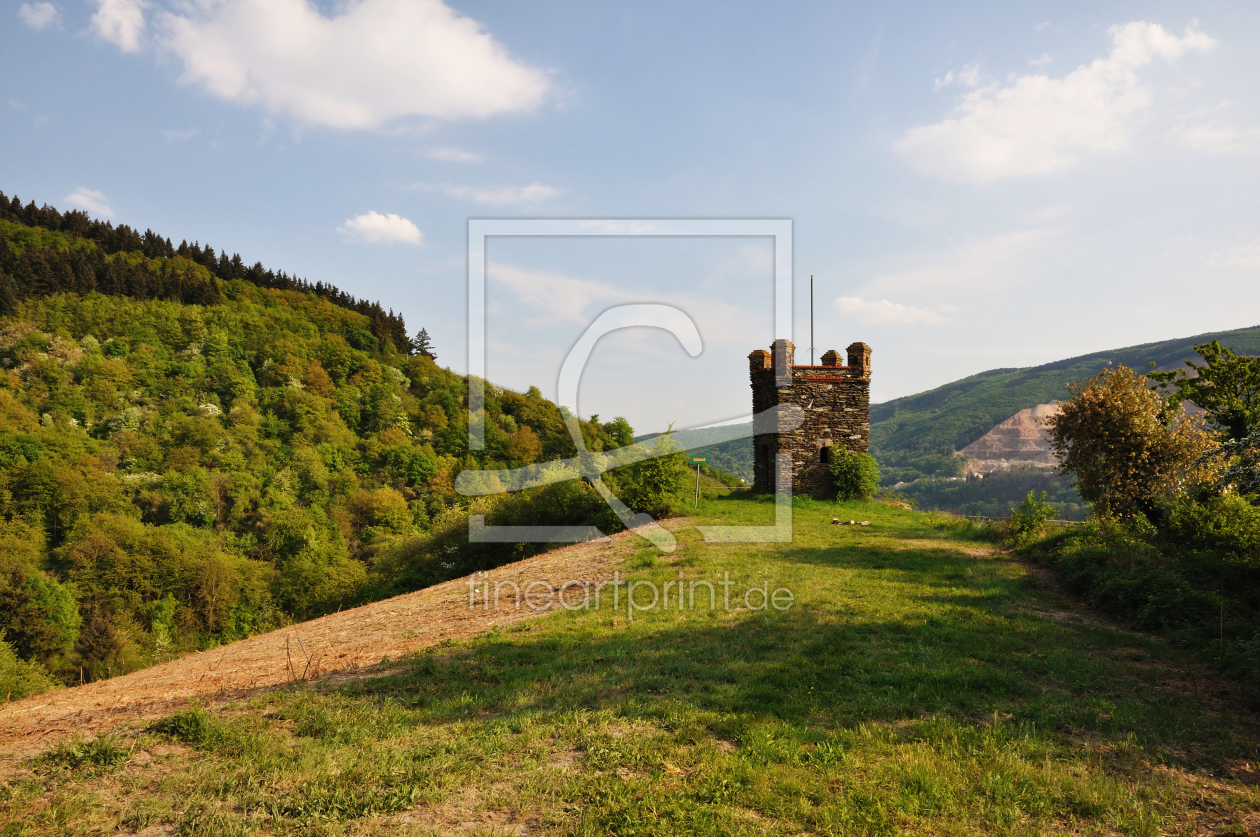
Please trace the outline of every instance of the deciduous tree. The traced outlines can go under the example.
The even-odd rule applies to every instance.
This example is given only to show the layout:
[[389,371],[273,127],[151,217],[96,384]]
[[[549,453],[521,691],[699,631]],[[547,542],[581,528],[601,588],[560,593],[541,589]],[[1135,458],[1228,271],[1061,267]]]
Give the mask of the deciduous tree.
[[1153,511],[1153,500],[1160,495],[1184,493],[1209,479],[1204,470],[1203,455],[1215,443],[1203,428],[1201,419],[1185,415],[1179,402],[1168,400],[1150,387],[1150,379],[1123,366],[1105,370],[1097,377],[1068,385],[1072,398],[1062,404],[1059,414],[1047,421],[1053,449],[1060,461],[1060,470],[1073,476],[1082,498],[1094,504],[1096,512],[1122,517]]

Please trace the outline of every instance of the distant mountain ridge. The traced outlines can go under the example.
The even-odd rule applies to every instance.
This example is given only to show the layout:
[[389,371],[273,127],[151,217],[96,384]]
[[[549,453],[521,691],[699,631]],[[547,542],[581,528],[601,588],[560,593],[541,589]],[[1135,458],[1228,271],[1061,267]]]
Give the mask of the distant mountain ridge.
[[1094,376],[1109,364],[1124,365],[1144,373],[1153,362],[1159,368],[1180,367],[1185,361],[1197,357],[1193,347],[1215,339],[1239,354],[1260,355],[1260,325],[1247,328],[1209,333],[1096,352],[1032,367],[986,371],[920,394],[905,397],[871,406],[872,452],[880,463],[886,480],[899,481],[934,475],[954,475],[962,464],[952,454],[982,437],[997,425],[1025,409],[1063,399],[1067,394],[1066,383]]
[[[884,483],[909,482],[928,476],[954,476],[962,473],[963,459],[954,455],[1021,411],[1066,398],[1067,383],[1097,375],[1108,363],[1128,366],[1140,372],[1148,371],[1152,362],[1160,369],[1180,367],[1187,361],[1198,357],[1193,347],[1216,339],[1236,353],[1260,356],[1260,325],[1247,328],[1209,333],[1096,352],[1032,367],[992,369],[924,392],[871,406],[871,452],[879,462]],[[752,440],[745,437],[697,451],[711,456],[714,467],[751,480]]]

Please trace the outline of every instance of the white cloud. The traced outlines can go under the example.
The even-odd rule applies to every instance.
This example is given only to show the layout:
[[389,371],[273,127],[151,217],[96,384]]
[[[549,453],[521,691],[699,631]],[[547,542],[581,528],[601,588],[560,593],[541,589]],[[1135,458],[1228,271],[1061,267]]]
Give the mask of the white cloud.
[[512,186],[495,189],[485,189],[457,186],[449,186],[444,190],[451,196],[491,206],[499,207],[516,204],[536,204],[563,194],[563,190],[558,189],[539,182],[535,182],[526,186]]
[[595,303],[601,301],[625,300],[626,291],[606,282],[579,278],[555,271],[529,269],[510,264],[494,263],[485,271],[489,281],[506,287],[523,303],[545,314],[544,318],[534,322],[571,321],[585,324],[591,321],[586,310]]
[[1260,129],[1242,129],[1210,122],[1205,124],[1193,127],[1178,125],[1172,132],[1174,137],[1195,150],[1213,153],[1220,153],[1244,151],[1252,151],[1260,149]]
[[885,299],[875,300],[868,300],[856,297],[841,297],[835,300],[835,307],[843,314],[867,324],[932,324],[948,322],[946,318],[930,309],[900,304]]
[[116,45],[125,53],[138,52],[142,46],[143,33],[146,27],[144,12],[148,5],[147,0],[95,0],[98,8],[91,18],[91,26],[100,37]]
[[993,290],[1011,286],[1027,278],[1043,260],[1041,252],[1061,238],[1062,233],[1054,227],[1038,227],[990,237],[953,247],[901,268],[885,271],[872,277],[865,287],[883,292],[920,292],[932,289],[955,289],[966,288]]
[[956,72],[952,70],[947,72],[945,76],[935,80],[934,90],[938,91],[945,87],[955,84],[960,84],[964,86],[973,88],[979,85],[980,78],[978,65],[970,64]]
[[110,217],[114,215],[114,211],[101,191],[79,187],[64,199],[70,205],[104,217]]
[[1113,45],[1109,54],[1056,79],[1042,74],[1015,76],[1004,85],[990,84],[970,92],[942,122],[911,129],[892,147],[907,163],[923,174],[950,179],[986,182],[1008,177],[1045,174],[1071,167],[1083,151],[1119,150],[1128,144],[1136,116],[1150,105],[1153,95],[1140,83],[1137,71],[1158,59],[1172,62],[1190,50],[1206,51],[1215,45],[1215,40],[1191,26],[1181,38],[1150,22],[1135,22],[1110,27]]
[[371,243],[402,243],[420,245],[423,241],[423,235],[413,222],[394,213],[382,214],[373,211],[346,220],[343,226],[337,227],[337,231],[350,240]]
[[54,5],[49,2],[40,2],[35,4],[22,3],[18,10],[18,18],[26,25],[38,31],[58,22],[60,18],[60,14]]
[[481,155],[455,147],[442,147],[429,150],[428,156],[432,159],[444,161],[467,163],[478,163],[484,159]]
[[[521,307],[531,309],[534,315],[522,321],[529,326],[551,329],[564,322],[586,325],[592,322],[598,311],[611,305],[635,302],[652,302],[672,305],[697,318],[706,347],[742,347],[749,336],[769,327],[763,310],[739,305],[727,299],[717,298],[710,294],[664,293],[647,288],[631,287],[598,279],[581,278],[557,271],[533,269],[506,263],[494,262],[487,265],[486,274],[493,299],[495,287],[504,287],[521,305],[512,309],[513,319],[521,319]],[[623,336],[618,338],[607,337],[628,350],[671,358],[673,349],[664,352],[652,337]]]
[[191,129],[167,129],[162,132],[164,137],[169,141],[185,141],[192,138],[200,133],[200,129],[193,128]]
[[[546,73],[517,61],[474,20],[461,16],[438,0],[348,0],[336,4],[333,16],[326,16],[308,0],[202,0],[178,5],[176,12],[164,11],[154,17],[155,41],[161,50],[183,62],[182,80],[225,100],[263,108],[306,124],[348,129],[374,129],[407,117],[479,118],[501,113],[529,111],[540,104],[551,87]],[[125,0],[101,0],[103,14],[106,6],[139,6]]]
[[1260,270],[1260,245],[1256,244],[1244,245],[1217,252],[1211,255],[1207,261],[1209,266],[1230,268],[1244,270]]
[[1043,53],[1039,58],[1029,60],[1029,64],[1033,66],[1044,66],[1053,62],[1053,57],[1047,53]]

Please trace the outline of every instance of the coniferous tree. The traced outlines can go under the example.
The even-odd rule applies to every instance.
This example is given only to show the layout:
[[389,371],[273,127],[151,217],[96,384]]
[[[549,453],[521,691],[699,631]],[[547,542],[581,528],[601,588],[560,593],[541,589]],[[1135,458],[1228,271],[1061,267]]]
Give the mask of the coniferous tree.
[[411,347],[413,355],[424,355],[436,361],[436,355],[433,350],[430,338],[426,329],[422,328],[411,342]]
[[[74,255],[49,250],[34,257],[0,256],[0,270],[9,273],[9,287],[0,281],[0,304],[10,310],[17,301],[62,292],[82,294],[95,290],[130,295],[138,299],[166,298],[187,303],[211,304],[220,300],[218,287],[184,275],[171,276],[166,269],[109,259],[118,254],[141,254],[147,259],[168,260],[180,255],[208,269],[219,281],[242,280],[267,288],[314,293],[340,306],[370,317],[372,334],[382,346],[390,344],[406,349],[410,343],[402,316],[383,310],[379,303],[359,299],[331,285],[317,283],[266,268],[259,262],[248,268],[238,254],[229,259],[209,245],[183,240],[176,248],[169,239],[147,228],[143,234],[127,225],[95,220],[79,209],[63,214],[49,205],[23,204],[17,197],[9,198],[0,191],[0,220],[60,232],[94,244],[92,255]],[[0,231],[0,244],[7,244],[5,232]]]

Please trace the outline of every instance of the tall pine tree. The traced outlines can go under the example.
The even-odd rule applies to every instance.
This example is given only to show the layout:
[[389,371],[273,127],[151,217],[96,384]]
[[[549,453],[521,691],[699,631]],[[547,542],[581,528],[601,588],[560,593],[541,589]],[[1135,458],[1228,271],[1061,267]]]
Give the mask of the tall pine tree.
[[411,341],[411,347],[413,355],[425,355],[436,362],[436,356],[432,347],[431,341],[426,329],[422,328]]

